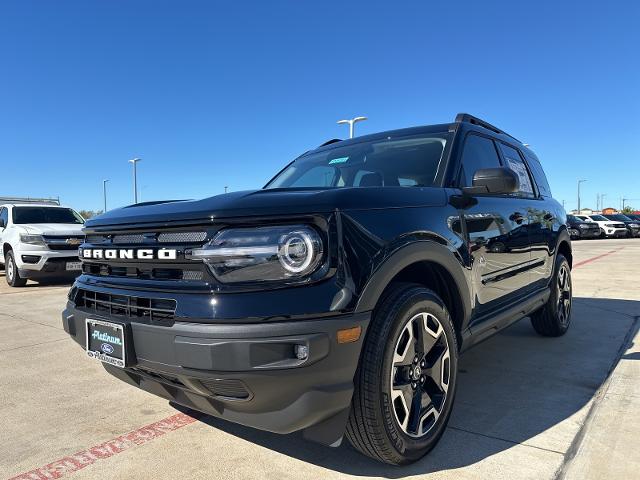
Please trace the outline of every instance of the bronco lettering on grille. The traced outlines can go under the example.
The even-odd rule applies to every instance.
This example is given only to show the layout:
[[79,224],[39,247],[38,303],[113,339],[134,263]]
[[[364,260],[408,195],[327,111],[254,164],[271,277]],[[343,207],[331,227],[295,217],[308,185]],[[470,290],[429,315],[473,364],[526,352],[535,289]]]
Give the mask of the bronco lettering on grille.
[[81,257],[84,259],[106,259],[113,260],[117,259],[124,260],[131,260],[135,259],[144,260],[150,260],[154,259],[165,260],[175,260],[177,257],[177,249],[161,249],[157,250],[149,249],[88,249],[82,249]]

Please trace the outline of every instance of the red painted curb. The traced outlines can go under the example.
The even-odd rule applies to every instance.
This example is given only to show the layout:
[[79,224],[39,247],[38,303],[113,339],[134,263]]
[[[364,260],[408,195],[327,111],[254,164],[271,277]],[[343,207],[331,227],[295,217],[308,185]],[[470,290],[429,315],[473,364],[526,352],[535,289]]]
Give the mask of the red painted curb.
[[142,427],[103,443],[60,459],[39,468],[18,475],[8,480],[42,480],[57,479],[82,469],[101,460],[109,458],[133,447],[147,443],[167,433],[171,432],[195,422],[196,418],[180,413]]

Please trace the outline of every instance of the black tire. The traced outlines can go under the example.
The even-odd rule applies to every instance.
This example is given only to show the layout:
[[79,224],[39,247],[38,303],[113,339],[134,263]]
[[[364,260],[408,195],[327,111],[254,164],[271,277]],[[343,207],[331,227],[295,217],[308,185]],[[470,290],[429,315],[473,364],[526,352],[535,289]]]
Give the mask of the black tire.
[[555,260],[554,273],[551,285],[551,294],[546,304],[540,309],[531,315],[531,323],[536,332],[542,336],[555,337],[564,335],[568,329],[571,321],[572,299],[571,269],[567,260],[563,255],[558,253]]
[[[390,289],[374,312],[354,381],[355,388],[346,436],[355,449],[376,460],[395,465],[411,463],[421,458],[435,446],[444,432],[453,404],[456,388],[458,349],[455,331],[446,307],[435,292],[416,284],[397,284]],[[424,408],[425,394],[430,402]],[[407,416],[399,420],[403,410]],[[400,365],[410,359],[410,365]],[[408,406],[407,397],[411,402],[411,411]],[[422,360],[415,361],[420,354]],[[403,355],[396,354],[402,349]]]
[[16,265],[13,253],[10,249],[6,255],[6,267],[5,274],[6,280],[9,285],[13,287],[21,287],[26,286],[27,280],[20,277],[17,265]]

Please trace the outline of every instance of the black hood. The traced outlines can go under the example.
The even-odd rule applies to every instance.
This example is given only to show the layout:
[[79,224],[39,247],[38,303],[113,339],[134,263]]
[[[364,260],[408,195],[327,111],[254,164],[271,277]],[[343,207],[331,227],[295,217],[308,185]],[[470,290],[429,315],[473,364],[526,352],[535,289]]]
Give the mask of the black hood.
[[447,202],[444,188],[402,187],[385,187],[359,188],[308,189],[269,189],[233,192],[195,201],[170,201],[139,204],[113,210],[88,220],[85,225],[87,229],[113,225],[141,226],[145,224],[169,224],[170,222],[191,223],[205,222],[210,223],[218,219],[252,216],[295,215],[325,213],[337,210],[370,209],[443,205]]

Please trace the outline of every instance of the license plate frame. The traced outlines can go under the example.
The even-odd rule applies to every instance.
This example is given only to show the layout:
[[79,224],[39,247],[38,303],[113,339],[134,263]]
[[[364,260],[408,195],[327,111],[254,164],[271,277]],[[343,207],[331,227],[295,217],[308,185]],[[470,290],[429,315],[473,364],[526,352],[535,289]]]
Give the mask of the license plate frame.
[[78,261],[77,262],[73,261],[74,262],[66,262],[65,265],[65,270],[68,271],[81,271],[82,269],[82,262]]
[[[125,368],[127,364],[127,342],[125,325],[120,323],[91,318],[87,318],[85,322],[85,329],[86,341],[85,348],[86,352],[89,357],[120,368]],[[99,326],[103,331],[94,329]],[[98,332],[97,336],[94,332]],[[98,345],[97,349],[94,345]]]

